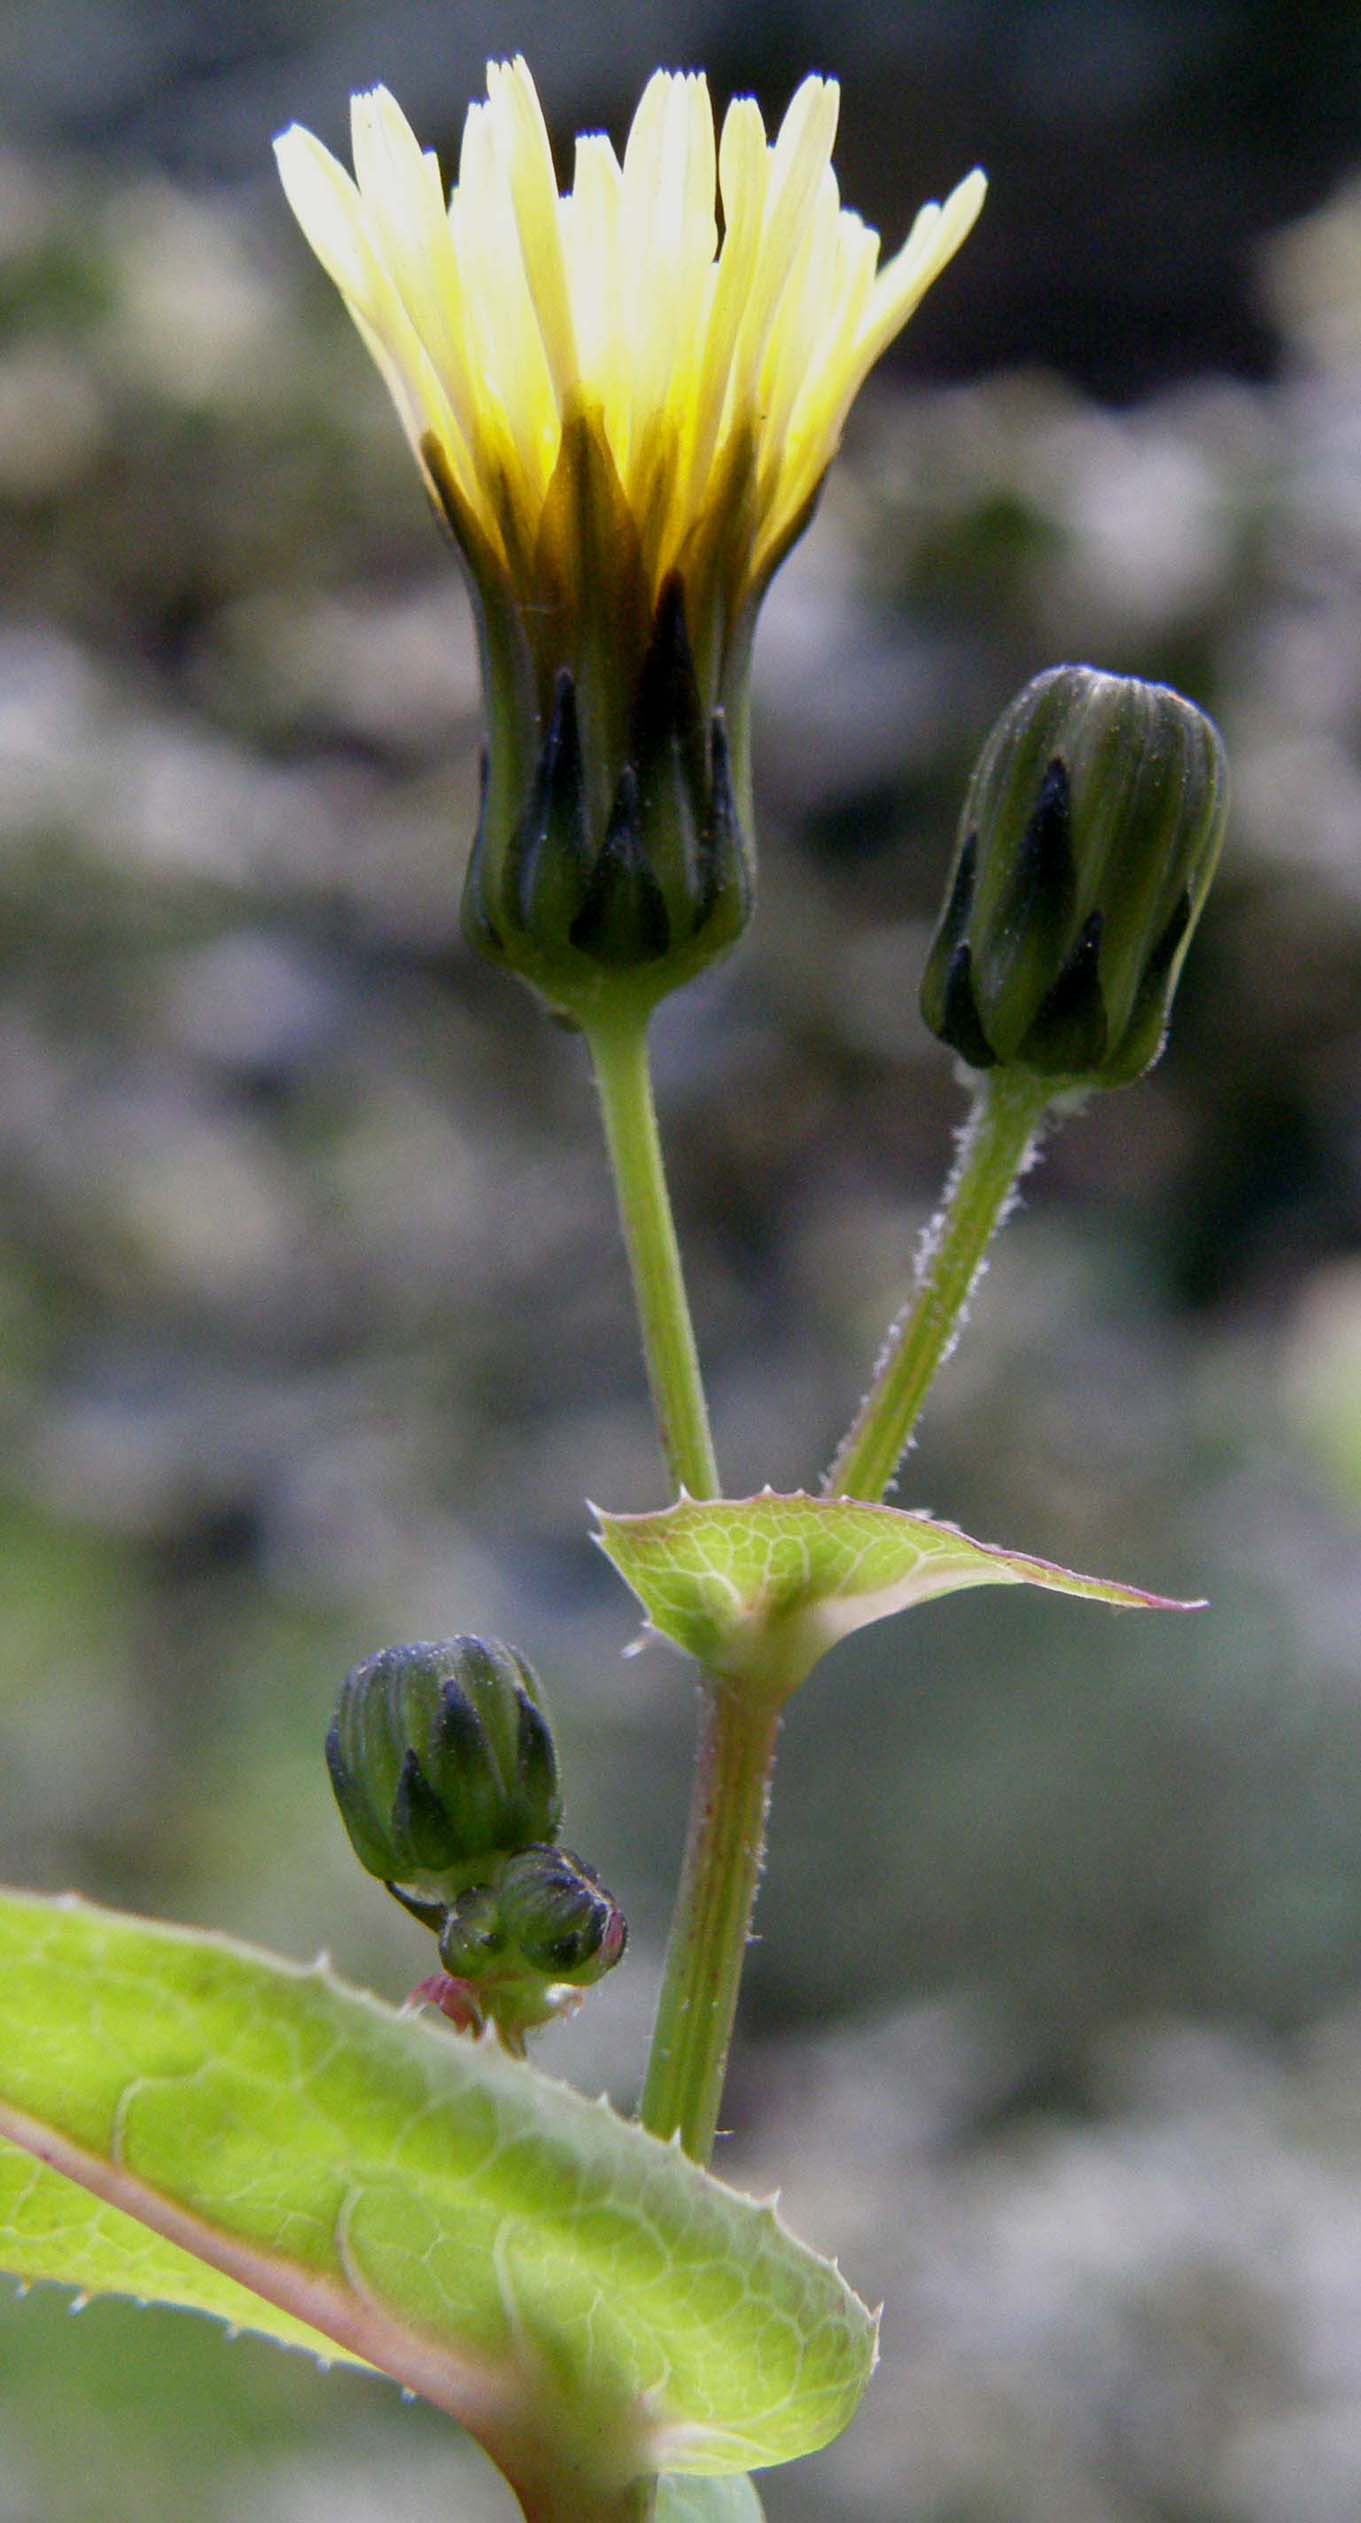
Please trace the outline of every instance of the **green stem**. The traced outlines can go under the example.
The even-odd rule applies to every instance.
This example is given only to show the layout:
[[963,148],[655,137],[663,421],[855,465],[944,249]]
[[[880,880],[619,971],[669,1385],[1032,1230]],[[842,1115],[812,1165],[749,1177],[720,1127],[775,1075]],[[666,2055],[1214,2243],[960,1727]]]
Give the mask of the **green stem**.
[[[678,2131],[687,2152],[703,2163],[711,2157],[750,1924],[764,1852],[764,1826],[780,1718],[767,1706],[753,1713],[720,1684],[709,1679],[703,1686],[701,1726],[688,1838],[642,2106],[643,2125],[668,2139]],[[588,1031],[643,1335],[652,1394],[666,1458],[677,1484],[699,1499],[719,1495],[719,1481],[664,1173],[648,1068],[645,1019],[623,1018]]]
[[826,1477],[824,1495],[881,1499],[896,1474],[932,1380],[952,1346],[991,1239],[1005,1211],[1017,1180],[1028,1164],[1054,1091],[1041,1079],[1007,1070],[985,1074],[963,1135],[941,1216],[930,1232],[919,1264],[916,1295],[891,1332],[870,1390]]
[[587,1029],[639,1315],[652,1397],[664,1453],[675,1484],[699,1499],[717,1496],[719,1483],[697,1353],[663,1166],[649,1067],[646,1016],[628,1016]]
[[743,1966],[764,1853],[765,1825],[780,1722],[779,1708],[749,1706],[739,1692],[711,1679],[704,1684],[704,1706],[689,1833],[641,2110],[642,2125],[663,2139],[678,2134],[685,2151],[701,2164],[710,2161]]

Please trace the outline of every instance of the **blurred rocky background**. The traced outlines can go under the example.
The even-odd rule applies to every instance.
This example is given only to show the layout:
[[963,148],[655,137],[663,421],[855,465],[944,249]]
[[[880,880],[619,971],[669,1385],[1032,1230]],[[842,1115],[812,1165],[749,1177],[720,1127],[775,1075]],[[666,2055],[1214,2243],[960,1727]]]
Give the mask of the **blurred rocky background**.
[[[567,1758],[570,1830],[633,1917],[630,1964],[540,2056],[628,2103],[638,2075],[685,1805],[691,1717],[686,1674],[657,1651],[623,1664],[631,1611],[584,1537],[583,1496],[638,1506],[663,1497],[582,1058],[460,943],[455,906],[477,783],[478,695],[466,607],[378,382],[273,186],[268,138],[295,114],[339,144],[349,89],[384,77],[448,160],[488,50],[526,48],[560,132],[625,117],[653,63],[706,61],[719,94],[754,84],[772,115],[810,65],[843,77],[842,189],[896,241],[916,204],[982,158],[995,187],[985,221],[860,409],[816,527],[771,598],[757,659],[764,899],[748,946],[658,1028],[664,1113],[729,1485],[814,1480],[858,1395],[946,1167],[960,1093],[915,1013],[916,983],[968,761],[1013,687],[1063,657],[1173,678],[1220,716],[1237,770],[1233,840],[1161,1069],[1066,1131],[999,1253],[901,1493],[988,1537],[1214,1603],[1195,1620],[1125,1619],[1050,1599],[970,1595],[843,1647],[791,1714],[723,2157],[888,2303],[884,2371],[845,2443],[766,2487],[771,2523],[1352,2523],[1361,2508],[1361,162],[1361,17],[1323,0],[877,0],[560,7],[409,0],[8,0],[0,45],[0,1864],[6,1877],[226,1926],[401,1992],[429,1963],[425,1941],[351,1864],[318,1755],[338,1676],[381,1642],[478,1626],[511,1635],[549,1676]],[[0,2300],[0,2523],[508,2523],[508,2501],[432,2412],[185,2318]]]

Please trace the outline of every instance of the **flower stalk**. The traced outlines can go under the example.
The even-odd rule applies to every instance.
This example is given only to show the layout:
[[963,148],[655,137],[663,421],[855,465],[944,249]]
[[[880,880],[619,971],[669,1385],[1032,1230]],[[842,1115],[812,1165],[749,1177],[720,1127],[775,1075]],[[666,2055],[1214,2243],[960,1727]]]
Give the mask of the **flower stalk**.
[[677,1488],[701,1499],[719,1494],[719,1480],[697,1350],[666,1179],[651,1082],[646,1018],[628,1015],[616,1022],[594,1025],[587,1036],[599,1092],[602,1120],[628,1256],[658,1431],[666,1463]]
[[927,1232],[919,1262],[916,1295],[890,1332],[870,1389],[823,1483],[825,1496],[880,1500],[893,1482],[932,1381],[952,1349],[992,1238],[1003,1220],[1018,1180],[1033,1160],[1043,1122],[1053,1100],[1052,1083],[1019,1071],[999,1070],[984,1074],[965,1130],[941,1215]]

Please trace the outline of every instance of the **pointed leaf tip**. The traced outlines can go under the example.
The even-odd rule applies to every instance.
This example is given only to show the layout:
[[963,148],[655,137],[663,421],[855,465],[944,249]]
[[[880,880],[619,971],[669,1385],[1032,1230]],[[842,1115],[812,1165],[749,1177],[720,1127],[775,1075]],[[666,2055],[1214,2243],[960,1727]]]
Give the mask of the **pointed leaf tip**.
[[598,1512],[597,1541],[641,1602],[650,1626],[714,1673],[774,1702],[786,1698],[837,1640],[874,1621],[945,1594],[987,1584],[1026,1584],[1127,1609],[1194,1610],[1204,1606],[1071,1571],[1041,1558],[980,1543],[949,1523],[888,1506],[766,1491],[745,1500],[680,1500],[668,1509],[638,1516]]

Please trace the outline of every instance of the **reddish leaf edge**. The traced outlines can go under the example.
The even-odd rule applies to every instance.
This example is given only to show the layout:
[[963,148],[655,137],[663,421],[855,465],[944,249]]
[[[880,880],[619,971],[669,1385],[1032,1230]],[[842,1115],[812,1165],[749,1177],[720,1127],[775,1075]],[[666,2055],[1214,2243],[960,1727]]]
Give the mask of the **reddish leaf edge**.
[[455,2418],[491,2450],[481,2425],[497,2426],[505,2386],[494,2369],[454,2357],[444,2345],[426,2344],[415,2331],[393,2321],[360,2294],[281,2256],[252,2248],[129,2172],[7,2104],[0,2103],[0,2136],[45,2165],[317,2332],[319,2351],[329,2340],[363,2368],[380,2372]]

